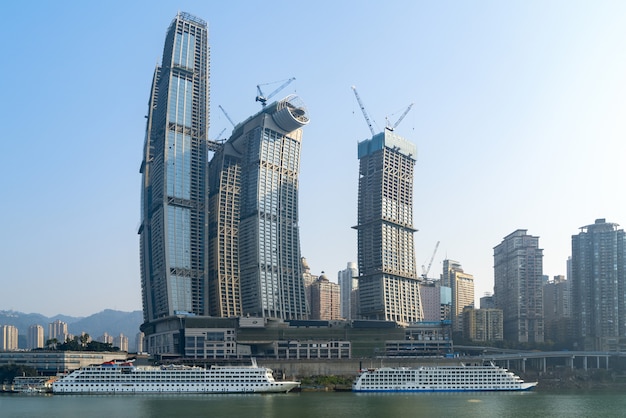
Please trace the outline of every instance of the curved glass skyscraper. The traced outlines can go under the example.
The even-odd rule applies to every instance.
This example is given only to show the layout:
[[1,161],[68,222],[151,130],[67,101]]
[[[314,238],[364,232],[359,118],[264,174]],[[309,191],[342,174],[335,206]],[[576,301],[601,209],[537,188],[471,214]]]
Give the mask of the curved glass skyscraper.
[[209,272],[211,315],[222,317],[244,315],[285,319],[306,319],[307,314],[304,284],[302,279],[298,219],[298,181],[302,135],[302,127],[310,122],[304,103],[294,95],[264,107],[262,111],[236,126],[231,137],[215,155],[210,164],[210,211],[209,230],[210,234],[209,253],[211,258]]
[[145,324],[181,312],[208,315],[207,297],[206,220],[207,178],[207,140],[209,105],[209,62],[208,29],[205,21],[185,13],[179,13],[172,22],[167,32],[161,65],[155,69],[149,103],[143,161],[141,166],[142,180],[142,193],[141,224],[139,228],[143,309]]

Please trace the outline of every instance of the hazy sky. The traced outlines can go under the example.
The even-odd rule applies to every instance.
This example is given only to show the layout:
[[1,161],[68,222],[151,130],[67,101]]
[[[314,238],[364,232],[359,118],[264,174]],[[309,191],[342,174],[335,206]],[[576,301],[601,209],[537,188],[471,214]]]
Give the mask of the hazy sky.
[[[312,121],[304,130],[300,182],[301,249],[315,275],[324,271],[332,281],[356,255],[357,186],[358,172],[357,143],[371,135],[350,86],[355,85],[377,130],[384,129],[386,116],[394,122],[411,102],[415,105],[395,131],[417,145],[414,224],[418,271],[428,263],[437,242],[441,241],[429,275],[438,277],[445,257],[459,261],[475,278],[477,298],[493,289],[493,247],[517,228],[539,237],[546,275],[565,274],[566,259],[571,254],[571,236],[598,218],[626,224],[625,168],[626,142],[626,2],[622,1],[284,1],[206,1],[2,2],[0,101],[1,144],[0,161],[0,309],[83,316],[109,308],[127,311],[141,309],[137,226],[140,219],[140,166],[151,77],[155,66],[161,60],[165,31],[179,9],[208,21],[211,50],[211,138],[232,127],[217,105],[221,105],[236,123],[261,110],[255,99],[256,85],[297,78],[274,99],[296,92],[307,105]],[[261,87],[268,94],[281,83]]]

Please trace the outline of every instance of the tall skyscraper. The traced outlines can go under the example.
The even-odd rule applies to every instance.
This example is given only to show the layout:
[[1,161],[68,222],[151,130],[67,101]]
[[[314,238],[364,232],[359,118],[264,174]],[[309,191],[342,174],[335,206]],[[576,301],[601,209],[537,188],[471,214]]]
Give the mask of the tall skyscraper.
[[597,219],[594,224],[581,227],[581,232],[577,235],[572,236],[571,281],[573,302],[572,311],[577,328],[576,333],[580,349],[600,351],[626,351],[626,235],[623,229],[618,229],[618,224],[607,223],[605,219]]
[[357,311],[354,309],[357,305],[355,299],[355,295],[357,295],[358,283],[358,269],[356,263],[350,261],[345,269],[338,272],[338,283],[340,287],[340,297],[341,317],[345,319],[356,319],[356,315]]
[[207,246],[207,140],[209,105],[209,52],[207,23],[197,17],[181,12],[173,20],[166,34],[162,64],[155,69],[148,108],[144,153],[140,171],[142,175],[141,223],[139,228],[140,242],[141,277],[144,323],[149,323],[180,312],[208,315]]
[[543,250],[539,248],[538,237],[528,235],[527,230],[519,229],[504,238],[502,242],[494,248],[494,296],[497,308],[503,311],[504,340],[520,343],[522,342],[539,343],[544,341],[543,305],[542,291],[543,273]]
[[358,216],[357,232],[358,236],[359,294],[360,316],[366,319],[396,321],[402,325],[421,320],[423,316],[420,303],[419,284],[414,252],[413,203],[413,176],[416,154],[416,146],[388,129],[384,131],[358,144],[359,171]]
[[466,307],[474,307],[474,282],[473,275],[464,272],[460,263],[452,260],[447,259],[443,261],[443,267],[442,286],[450,287],[452,300],[451,303],[451,314],[452,332],[461,333],[464,331],[463,320],[464,316],[463,312]]
[[33,350],[31,349],[44,348],[44,330],[43,326],[39,325],[31,325],[28,330],[27,341],[27,348]]
[[209,165],[210,191],[209,235],[211,312],[216,316],[246,315],[287,319],[307,319],[307,308],[302,274],[298,220],[298,182],[302,129],[309,121],[308,112],[299,97],[291,95],[283,99],[263,107],[261,111],[236,126],[230,138],[214,155]]

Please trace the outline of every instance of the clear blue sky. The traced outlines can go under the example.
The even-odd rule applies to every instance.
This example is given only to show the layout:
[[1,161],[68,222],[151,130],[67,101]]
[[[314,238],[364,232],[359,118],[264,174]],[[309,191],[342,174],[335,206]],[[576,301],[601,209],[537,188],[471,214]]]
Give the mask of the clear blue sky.
[[356,214],[358,166],[356,143],[371,135],[350,87],[356,85],[371,118],[381,130],[387,116],[394,121],[411,102],[415,106],[395,131],[417,144],[414,223],[418,271],[430,258],[437,242],[441,242],[429,275],[439,275],[444,257],[459,261],[475,278],[477,297],[493,289],[493,247],[515,229],[527,229],[544,250],[544,275],[565,274],[565,262],[571,251],[571,235],[598,218],[626,224],[626,2],[622,1],[284,1],[205,1],[3,2],[0,6],[1,95],[0,214],[0,309],[83,316],[109,308],[127,311],[141,309],[138,245],[140,166],[150,83],[155,65],[160,62],[165,31],[179,9],[209,21],[211,52],[211,137],[231,126],[217,106],[222,105],[237,123],[259,110],[255,85],[297,77],[279,96],[295,92],[306,102],[312,121],[304,130],[300,183],[301,248],[315,275],[324,271],[332,280],[348,261],[356,261]]

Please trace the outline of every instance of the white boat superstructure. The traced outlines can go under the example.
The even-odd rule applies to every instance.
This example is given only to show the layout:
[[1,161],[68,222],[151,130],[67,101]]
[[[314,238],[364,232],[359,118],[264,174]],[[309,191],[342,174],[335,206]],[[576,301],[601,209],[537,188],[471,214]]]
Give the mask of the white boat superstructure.
[[253,359],[252,366],[212,366],[208,368],[189,366],[172,365],[164,366],[135,366],[130,362],[109,362],[76,370],[53,383],[53,393],[91,394],[110,393],[274,393],[287,392],[301,385],[298,381],[276,381],[273,376],[271,368],[259,367]]
[[522,391],[531,389],[536,386],[537,382],[526,383],[518,376],[506,369],[498,367],[493,364],[484,364],[476,365],[461,364],[457,365],[428,366],[413,368],[402,367],[398,368],[385,367],[374,369],[363,370],[351,388],[357,392],[409,392],[432,391]]

